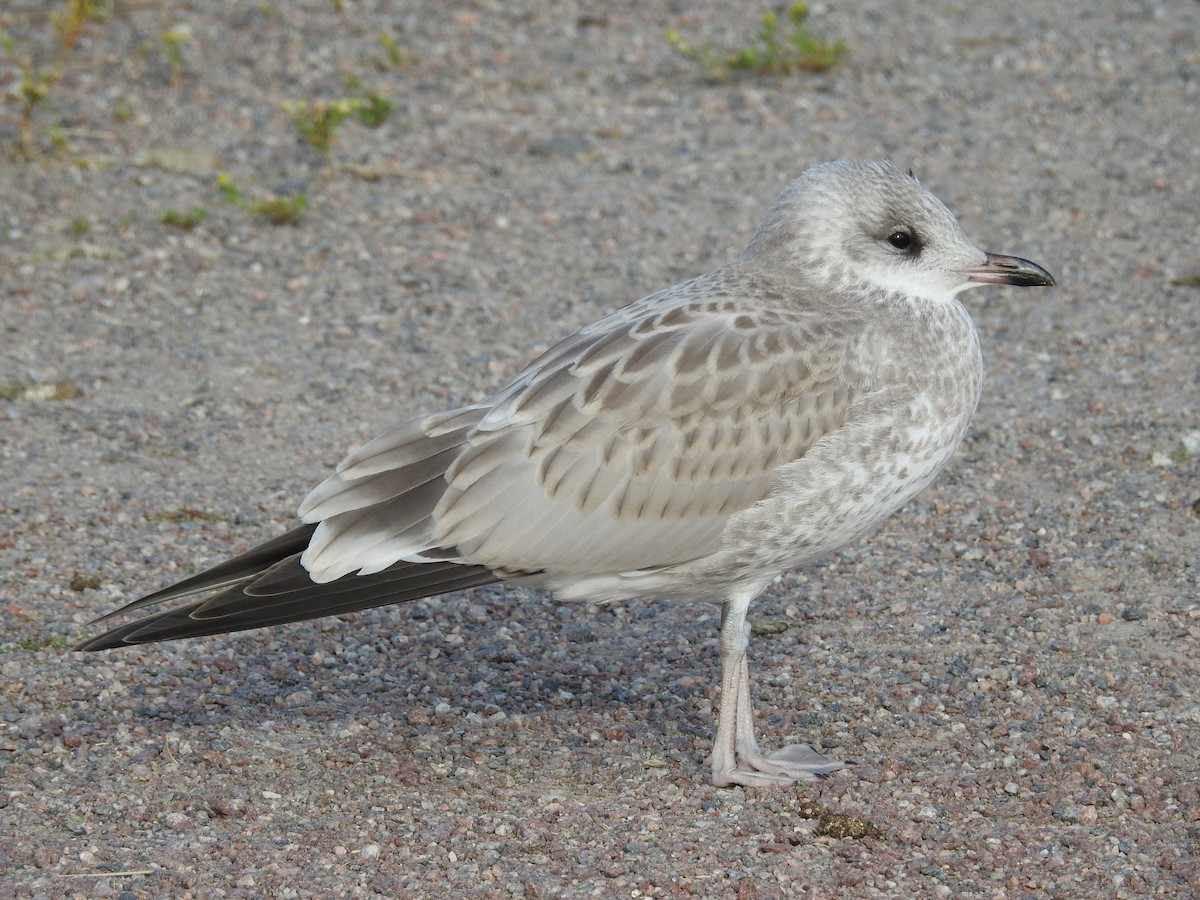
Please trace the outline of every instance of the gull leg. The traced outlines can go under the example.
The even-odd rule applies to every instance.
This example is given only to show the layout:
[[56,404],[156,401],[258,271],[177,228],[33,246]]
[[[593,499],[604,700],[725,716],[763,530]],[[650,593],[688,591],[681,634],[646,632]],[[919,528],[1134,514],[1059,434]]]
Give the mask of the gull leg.
[[[718,722],[712,755],[712,777],[714,785],[722,787],[748,783],[738,777],[737,760],[737,747],[740,739],[738,709],[740,665],[739,660],[745,659],[746,639],[741,629],[730,628],[731,606],[735,601],[728,601],[723,609],[720,643],[721,649],[721,679]],[[752,780],[751,784],[773,783],[780,780],[769,776],[761,780]]]
[[718,786],[746,785],[755,786],[811,780],[843,767],[844,762],[828,758],[804,744],[789,745],[771,754],[762,754],[755,735],[753,710],[750,695],[750,679],[746,654],[749,630],[745,617],[753,592],[730,598],[723,608],[721,639],[721,691],[719,720],[712,757],[713,783]]

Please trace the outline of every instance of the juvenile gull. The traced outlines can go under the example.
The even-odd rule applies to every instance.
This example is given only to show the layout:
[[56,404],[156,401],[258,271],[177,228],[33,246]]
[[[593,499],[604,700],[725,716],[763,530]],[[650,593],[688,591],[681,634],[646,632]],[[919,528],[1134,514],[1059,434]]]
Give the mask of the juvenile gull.
[[747,659],[747,607],[776,575],[834,550],[870,530],[924,488],[949,460],[967,428],[980,394],[982,363],[975,328],[955,295],[974,284],[1054,285],[1052,275],[1028,260],[983,252],[970,243],[947,208],[912,177],[888,163],[842,160],[812,167],[779,195],[744,252],[721,268],[630,304],[581,329],[542,354],[507,386],[483,402],[400,423],[350,455],[299,506],[302,525],[227,562],[128,604],[110,616],[201,593],[207,597],[148,615],[77,645],[82,651],[234,631],[360,610],[502,581],[548,588],[564,599],[607,603],[632,598],[696,599],[722,603],[720,711],[711,762],[715,785],[758,785],[811,779],[844,766],[801,743],[764,754],[755,737]]

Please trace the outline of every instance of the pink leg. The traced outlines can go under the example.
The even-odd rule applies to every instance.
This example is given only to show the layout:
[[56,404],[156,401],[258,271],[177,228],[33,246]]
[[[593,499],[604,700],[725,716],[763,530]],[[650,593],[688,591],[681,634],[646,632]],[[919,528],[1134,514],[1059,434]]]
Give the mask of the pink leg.
[[750,697],[750,682],[746,652],[748,641],[748,626],[745,617],[753,592],[731,598],[723,609],[721,640],[721,687],[720,712],[712,756],[713,783],[718,786],[783,784],[813,779],[844,767],[844,762],[830,759],[804,744],[788,745],[773,753],[765,755],[760,750],[754,731],[753,710]]

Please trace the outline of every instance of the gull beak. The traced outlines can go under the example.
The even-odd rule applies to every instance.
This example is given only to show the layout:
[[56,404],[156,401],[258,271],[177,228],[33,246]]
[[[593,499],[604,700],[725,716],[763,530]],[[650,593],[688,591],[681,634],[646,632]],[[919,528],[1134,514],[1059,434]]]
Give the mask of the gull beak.
[[1018,257],[987,253],[984,265],[961,270],[971,283],[1012,285],[1021,287],[1038,286],[1054,286],[1056,282],[1050,273],[1031,261]]

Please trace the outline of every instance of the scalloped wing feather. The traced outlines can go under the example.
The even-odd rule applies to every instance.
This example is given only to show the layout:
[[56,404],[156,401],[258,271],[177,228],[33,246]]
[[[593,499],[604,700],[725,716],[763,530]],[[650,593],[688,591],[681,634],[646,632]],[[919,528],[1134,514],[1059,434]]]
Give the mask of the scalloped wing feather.
[[769,287],[717,274],[706,283],[688,282],[668,294],[654,295],[614,313],[549,349],[511,384],[487,402],[397,426],[345,459],[337,474],[316,489],[301,508],[306,521],[320,523],[303,561],[317,580],[326,581],[354,571],[375,572],[400,560],[421,561],[429,554],[504,570],[564,572],[620,572],[693,560],[718,550],[727,517],[768,496],[778,467],[801,457],[816,440],[841,426],[851,403],[872,385],[869,371],[851,368],[858,356],[850,342],[863,333],[863,323],[828,316],[828,309],[769,308],[746,312],[738,295],[776,296]]

